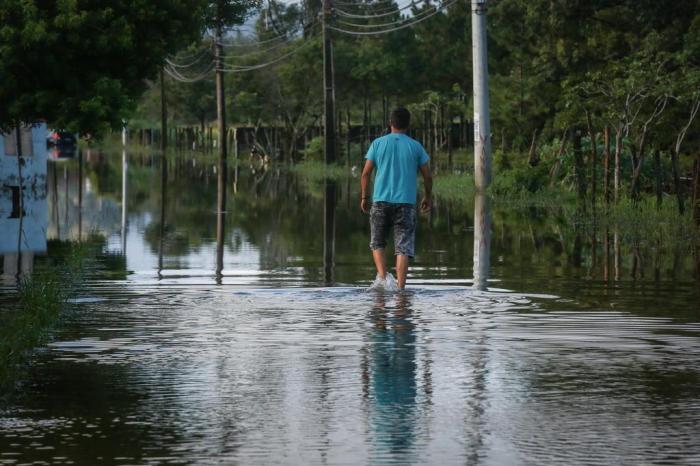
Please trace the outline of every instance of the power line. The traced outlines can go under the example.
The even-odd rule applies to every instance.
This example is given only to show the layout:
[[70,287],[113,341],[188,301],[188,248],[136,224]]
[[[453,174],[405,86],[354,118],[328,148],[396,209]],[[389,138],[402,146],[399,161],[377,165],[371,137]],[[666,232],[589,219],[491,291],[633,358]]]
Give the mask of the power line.
[[[195,65],[200,62],[203,57],[209,53],[209,50],[205,50],[200,53],[198,57],[189,63],[177,63],[168,58],[165,59],[165,62],[171,66],[177,68],[189,68]],[[211,59],[211,54],[210,57]]]
[[[403,20],[388,22],[390,23],[368,24],[360,24],[339,20],[338,19],[337,23],[359,28],[375,28],[390,27],[402,24],[410,19],[403,19]],[[434,12],[434,7],[421,12],[412,17],[411,20],[419,19]]]
[[253,55],[266,53],[272,51],[276,50],[291,43],[292,39],[287,39],[287,40],[277,43],[265,49],[259,50],[251,50],[244,53],[240,54],[233,55],[233,58],[241,58]]
[[290,36],[298,32],[300,28],[296,27],[297,28],[287,30],[280,34],[265,40],[258,41],[246,43],[226,42],[221,41],[219,44],[225,47],[251,47],[268,44],[274,42],[278,40],[282,40],[289,39]]
[[293,50],[278,57],[268,62],[254,65],[242,65],[228,64],[228,68],[222,68],[223,72],[237,73],[258,70],[272,65],[278,63],[291,56],[299,52],[303,48],[312,42],[306,41],[298,46]]
[[351,6],[366,7],[370,7],[375,5],[379,5],[385,3],[395,3],[395,0],[377,0],[370,2],[366,3],[360,2],[356,2],[334,1],[333,4],[336,5]]
[[204,79],[214,70],[215,66],[213,61],[208,64],[207,69],[203,72],[193,77],[188,77],[183,75],[169,65],[164,66],[164,71],[172,78],[179,82],[192,83],[200,81]]
[[[402,24],[399,26],[377,31],[352,31],[328,25],[328,28],[335,31],[345,34],[350,35],[360,36],[377,35],[389,33],[403,29],[420,23],[434,16],[446,8],[456,3],[459,0],[452,0],[446,3],[445,3],[433,11],[417,20],[408,20],[402,23],[397,21],[395,24]],[[363,25],[351,24],[355,27],[367,27],[367,25]]]
[[417,4],[425,2],[425,0],[421,0],[417,3],[412,0],[410,4],[390,11],[386,13],[366,15],[362,15],[358,14],[350,13],[340,9],[335,9],[336,14],[343,17],[361,19],[367,19],[378,18],[382,17],[391,16],[407,9],[415,7]]

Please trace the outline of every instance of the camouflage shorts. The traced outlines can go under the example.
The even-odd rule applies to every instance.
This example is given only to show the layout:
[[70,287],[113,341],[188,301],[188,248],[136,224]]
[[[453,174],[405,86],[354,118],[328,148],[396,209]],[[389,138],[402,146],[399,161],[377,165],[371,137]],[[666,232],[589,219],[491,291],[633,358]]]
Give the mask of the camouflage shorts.
[[400,255],[414,256],[416,222],[416,209],[415,205],[409,204],[398,204],[382,202],[376,202],[372,204],[370,212],[370,222],[371,232],[370,247],[372,250],[383,249],[386,247],[387,238],[392,227],[394,232],[395,254]]

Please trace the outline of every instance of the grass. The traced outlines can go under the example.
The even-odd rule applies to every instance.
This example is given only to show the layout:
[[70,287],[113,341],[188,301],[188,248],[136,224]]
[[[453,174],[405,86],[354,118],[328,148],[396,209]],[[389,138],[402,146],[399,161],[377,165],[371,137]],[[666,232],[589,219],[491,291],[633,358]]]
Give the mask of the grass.
[[334,165],[326,166],[325,163],[317,161],[304,161],[290,166],[290,171],[298,176],[303,183],[314,184],[319,183],[328,178],[335,180],[341,180],[352,174],[347,167],[339,165]]
[[32,276],[21,279],[18,285],[17,296],[18,307],[12,310],[5,311],[0,329],[0,394],[8,395],[13,391],[27,366],[34,348],[40,346],[48,341],[51,332],[60,321],[64,311],[68,308],[68,301],[75,291],[85,273],[87,262],[97,254],[96,243],[89,241],[85,243],[71,243],[67,254],[61,263],[49,265],[43,270],[35,272]]

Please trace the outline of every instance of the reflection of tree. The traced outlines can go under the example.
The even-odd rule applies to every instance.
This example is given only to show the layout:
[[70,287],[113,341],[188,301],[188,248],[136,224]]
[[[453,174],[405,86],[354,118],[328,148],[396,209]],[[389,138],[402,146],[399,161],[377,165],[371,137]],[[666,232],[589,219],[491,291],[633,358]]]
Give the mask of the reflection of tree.
[[[586,285],[588,277],[602,277],[605,265],[605,241],[596,241],[594,251],[591,238],[604,238],[602,232],[607,225],[600,222],[594,226],[577,220],[575,210],[567,207],[510,207],[496,201],[494,205],[491,276],[503,282],[502,287],[527,291],[547,291],[571,296],[570,280]],[[228,251],[238,251],[248,243],[259,250],[261,268],[268,271],[297,268],[307,281],[323,282],[323,186],[273,167],[262,177],[253,177],[245,167],[241,167],[237,193],[229,188],[226,245]],[[212,156],[171,153],[169,157],[164,253],[174,261],[206,246],[213,246],[215,239],[216,172]],[[429,225],[427,216],[420,217],[416,241],[417,256],[412,278],[464,279],[472,276],[473,200],[465,195],[464,201],[446,201],[438,199]],[[368,249],[368,219],[357,209],[357,181],[351,178],[339,183],[336,217],[336,255],[335,282],[352,283],[371,276],[371,262]],[[636,257],[638,280],[658,276],[662,278],[691,276],[694,265],[691,255],[685,254],[660,232],[646,241],[641,241],[634,227],[619,227],[621,239],[622,278],[629,281]],[[129,213],[146,218],[144,236],[155,255],[158,251],[161,197],[159,159],[138,154],[130,158],[129,183]],[[120,162],[118,157],[92,155],[86,165],[86,174],[99,198],[120,197]],[[73,179],[78,166],[68,162],[69,179]],[[86,205],[84,212],[88,215],[92,207]],[[575,291],[586,290],[586,286],[577,286]]]

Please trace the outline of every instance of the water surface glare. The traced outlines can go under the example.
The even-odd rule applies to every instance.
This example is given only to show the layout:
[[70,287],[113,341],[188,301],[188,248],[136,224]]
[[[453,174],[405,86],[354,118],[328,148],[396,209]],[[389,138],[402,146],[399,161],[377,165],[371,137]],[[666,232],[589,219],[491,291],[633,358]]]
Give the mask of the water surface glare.
[[121,300],[85,301],[53,344],[36,356],[37,378],[27,387],[23,405],[4,411],[0,420],[0,464],[17,464],[39,460],[60,464],[62,457],[83,464],[234,463],[295,464],[609,464],[692,463],[700,459],[696,431],[700,414],[697,398],[700,357],[700,325],[676,324],[672,319],[636,317],[623,312],[566,309],[555,296],[534,296],[502,292],[478,292],[467,288],[422,286],[402,294],[367,293],[364,288],[239,289],[136,291]]

